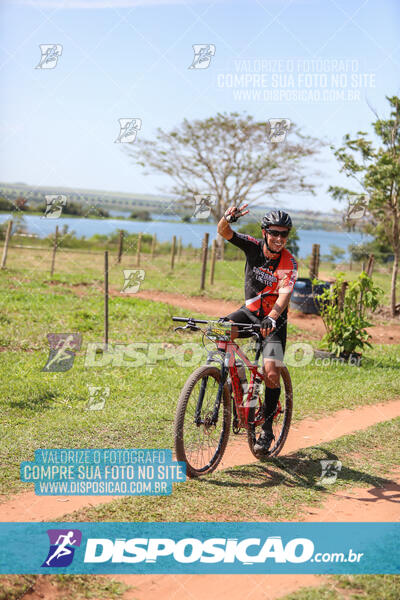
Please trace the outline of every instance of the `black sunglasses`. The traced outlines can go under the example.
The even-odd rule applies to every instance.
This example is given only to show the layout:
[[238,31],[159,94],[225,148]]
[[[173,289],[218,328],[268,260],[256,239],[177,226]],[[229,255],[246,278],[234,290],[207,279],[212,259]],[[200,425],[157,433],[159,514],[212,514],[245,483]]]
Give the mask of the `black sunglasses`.
[[274,237],[278,237],[280,236],[283,238],[287,238],[289,235],[289,231],[281,231],[270,229],[266,229],[267,233]]

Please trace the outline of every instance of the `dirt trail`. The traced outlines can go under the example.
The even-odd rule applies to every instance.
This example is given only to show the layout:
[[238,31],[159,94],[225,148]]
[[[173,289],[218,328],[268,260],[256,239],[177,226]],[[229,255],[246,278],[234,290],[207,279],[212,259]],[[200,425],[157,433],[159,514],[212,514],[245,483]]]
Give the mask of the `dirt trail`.
[[[137,575],[120,575],[109,576],[133,587],[123,595],[123,600],[244,600],[273,600],[281,598],[292,592],[304,587],[318,587],[324,583],[324,578],[310,574],[306,575]],[[308,508],[304,522],[373,522],[391,522],[398,521],[400,517],[400,469],[398,469],[384,488],[357,488],[339,491],[329,497],[321,508]],[[39,600],[43,598],[50,600],[57,600],[58,596],[46,577],[41,577],[35,586],[35,590],[25,595],[27,600]]]
[[329,496],[323,506],[319,508],[310,508],[305,511],[307,514],[306,518],[302,519],[306,522],[373,522],[398,522],[400,519],[400,467],[391,473],[390,481],[383,488],[379,487],[366,489],[367,488],[356,488],[345,490],[341,490]]
[[323,584],[323,580],[315,575],[176,575],[157,575],[153,576],[143,575],[132,576],[128,575],[121,575],[114,577],[128,585],[135,586],[134,590],[130,590],[123,595],[123,600],[273,600],[286,595],[302,587],[309,586],[315,587]]
[[[318,420],[312,419],[306,419],[292,425],[288,439],[285,445],[283,455],[311,445],[329,441],[341,436],[366,428],[376,423],[400,416],[400,400],[363,407],[359,407],[355,410],[345,409]],[[0,522],[21,522],[28,521],[32,522],[49,521],[85,507],[108,503],[114,500],[118,496],[36,496],[34,491],[20,493],[0,505]],[[244,434],[237,437],[232,435],[224,458],[219,468],[224,468],[257,462],[249,450]]]
[[[304,587],[316,587],[323,584],[325,578],[313,575],[140,575],[117,575],[112,577],[134,587],[123,595],[123,600],[212,600],[216,599],[221,600],[273,600],[281,598],[294,591]],[[398,521],[400,517],[400,468],[393,475],[392,480],[383,488],[359,488],[339,491],[329,497],[321,508],[309,508],[304,522],[351,522],[356,520],[360,522],[391,522]],[[57,594],[46,578],[42,576],[35,586],[35,590],[25,596],[27,600],[38,600],[42,598],[57,600]]]
[[[312,575],[196,575],[131,575],[118,577],[118,579],[135,588],[124,595],[123,600],[207,600],[217,598],[221,600],[240,600],[244,598],[251,600],[272,600],[280,598],[303,587],[316,587],[323,584],[323,578]],[[400,517],[400,468],[384,488],[357,488],[339,491],[329,497],[321,508],[308,508],[303,522],[373,522],[389,522],[398,521]],[[317,420],[307,419],[294,425],[285,446],[285,454],[313,444],[323,443],[340,436],[364,429],[375,423],[389,419],[400,414],[400,400],[391,403],[358,408],[357,412],[346,409],[339,411],[332,416]],[[225,468],[236,465],[256,462],[250,453],[245,439],[229,445],[223,461],[220,467]]]
[[[319,444],[365,429],[374,424],[400,416],[400,399],[389,403],[383,403],[362,407],[357,407],[353,410],[343,409],[329,416],[320,419],[308,418],[291,425],[289,435],[284,447],[282,454],[286,455],[306,447]],[[231,436],[227,449],[219,468],[226,468],[239,465],[258,462],[250,452],[245,433],[238,436]],[[236,437],[235,444],[231,441]]]
[[[212,299],[200,296],[187,296],[177,293],[173,293],[156,290],[143,290],[131,296],[155,301],[167,303],[173,306],[204,313],[212,317],[219,317],[230,313],[239,308],[240,303],[229,301]],[[294,310],[289,310],[289,322],[303,330],[307,331],[311,336],[320,339],[326,332],[323,322],[320,316],[316,315],[307,315]],[[393,323],[388,325],[376,325],[366,329],[371,336],[371,341],[375,343],[400,344],[400,324]],[[110,294],[127,296],[116,289],[112,289]]]
[[[116,578],[136,588],[125,593],[122,600],[210,600],[216,598],[220,600],[272,600],[280,598],[303,587],[316,587],[322,585],[324,578],[313,575],[156,575],[120,575]],[[383,488],[357,488],[338,492],[329,496],[322,508],[309,509],[304,522],[391,522],[398,521],[400,517],[400,468],[394,474],[391,481]]]
[[[123,600],[205,600],[217,598],[221,600],[272,600],[280,598],[302,587],[323,585],[323,578],[312,575],[153,575],[119,575],[114,577],[135,588],[123,595]],[[398,521],[400,517],[400,469],[384,488],[357,488],[338,492],[329,496],[323,507],[306,509],[305,522],[352,521]],[[393,402],[358,408],[356,412],[346,409],[319,420],[307,419],[293,425],[284,449],[284,455],[314,444],[323,443],[400,415],[400,399]],[[86,506],[94,506],[112,501],[117,497],[37,497],[32,491],[18,495],[0,505],[0,521],[48,521]],[[187,297],[180,294],[148,290],[135,293],[136,297],[164,302],[176,306],[218,317],[239,308],[236,302],[219,301],[201,297]],[[219,469],[256,462],[249,450],[245,436],[240,436],[232,439]],[[315,315],[304,315],[296,311],[289,311],[289,322],[308,332],[313,337],[320,338],[326,332],[321,318]],[[368,329],[374,343],[400,343],[400,324],[380,325]],[[25,596],[31,600],[37,600],[44,597],[56,600],[57,595],[44,576],[35,587],[35,591]],[[112,295],[120,295],[119,290],[111,290]]]

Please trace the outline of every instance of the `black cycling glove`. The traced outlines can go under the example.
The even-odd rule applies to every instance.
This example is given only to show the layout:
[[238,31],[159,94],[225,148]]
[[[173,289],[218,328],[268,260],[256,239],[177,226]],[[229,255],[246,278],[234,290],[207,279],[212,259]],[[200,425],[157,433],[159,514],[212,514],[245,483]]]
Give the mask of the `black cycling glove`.
[[270,329],[276,329],[276,320],[269,316],[266,316],[263,320],[261,324],[261,329],[264,329],[268,331]]
[[232,223],[235,222],[241,217],[245,214],[249,212],[250,211],[241,210],[240,211],[238,207],[234,206],[227,209],[224,214],[224,217],[228,223]]

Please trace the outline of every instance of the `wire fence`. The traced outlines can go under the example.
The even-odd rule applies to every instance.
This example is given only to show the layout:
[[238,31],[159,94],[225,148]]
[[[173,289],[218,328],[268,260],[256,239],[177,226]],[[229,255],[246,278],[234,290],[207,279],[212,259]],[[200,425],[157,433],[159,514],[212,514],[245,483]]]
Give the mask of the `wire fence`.
[[[199,286],[201,291],[205,289],[208,271],[209,275],[207,285],[214,285],[216,278],[216,262],[222,259],[226,261],[244,261],[245,257],[241,250],[228,244],[224,252],[218,254],[217,242],[215,238],[210,245],[209,233],[204,234],[201,248],[183,247],[181,238],[174,236],[170,242],[159,243],[156,236],[137,234],[126,236],[122,230],[115,236],[112,242],[104,243],[102,248],[83,248],[70,245],[71,240],[60,233],[57,226],[51,240],[47,238],[49,246],[42,246],[43,240],[24,234],[12,233],[12,221],[9,221],[4,241],[1,265],[2,269],[6,268],[9,253],[28,251],[32,253],[49,253],[49,268],[51,279],[57,270],[57,263],[61,253],[66,258],[69,254],[77,260],[82,256],[103,257],[105,251],[109,251],[110,261],[110,268],[128,263],[138,268],[144,263],[160,260],[164,257],[166,264],[162,267],[172,271],[179,269],[181,265],[190,262],[199,262],[201,266]],[[371,276],[374,269],[383,273],[390,273],[392,266],[391,262],[384,263],[380,262],[381,257],[374,254],[367,254],[358,261],[350,260],[346,262],[323,261],[324,265],[329,264],[336,270],[365,271]],[[320,267],[322,263],[319,244],[314,244],[310,256],[298,261],[303,273],[307,272],[310,279],[318,278]],[[16,243],[32,240],[39,243]]]

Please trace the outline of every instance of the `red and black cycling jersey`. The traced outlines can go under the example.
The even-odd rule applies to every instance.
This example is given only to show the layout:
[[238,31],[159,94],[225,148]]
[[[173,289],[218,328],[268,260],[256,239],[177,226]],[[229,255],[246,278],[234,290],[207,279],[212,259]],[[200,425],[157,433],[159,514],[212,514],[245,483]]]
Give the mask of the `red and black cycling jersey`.
[[[245,307],[257,316],[262,318],[269,314],[278,297],[279,293],[288,293],[292,291],[297,278],[298,270],[297,262],[291,253],[285,247],[276,259],[268,259],[264,254],[263,250],[264,240],[233,231],[233,237],[228,241],[244,251],[246,256],[245,273]],[[260,293],[268,293],[268,295],[262,298],[262,306]]]

